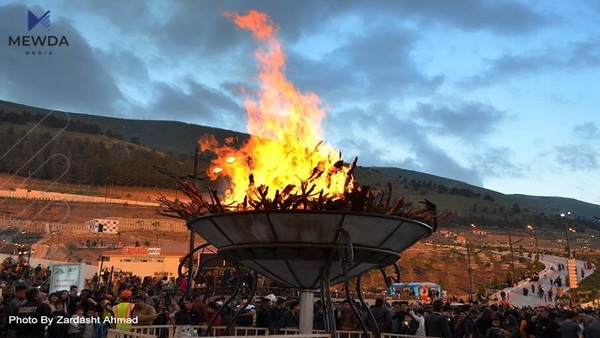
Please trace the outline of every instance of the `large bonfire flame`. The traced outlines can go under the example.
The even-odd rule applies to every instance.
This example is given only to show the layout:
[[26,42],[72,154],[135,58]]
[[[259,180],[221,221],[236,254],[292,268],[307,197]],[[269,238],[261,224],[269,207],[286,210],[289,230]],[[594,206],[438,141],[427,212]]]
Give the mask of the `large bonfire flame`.
[[435,205],[425,200],[421,209],[405,205],[402,196],[391,205],[391,183],[386,192],[377,194],[367,186],[360,186],[355,182],[353,174],[357,159],[349,166],[345,165],[339,152],[323,142],[321,123],[326,115],[319,97],[313,93],[301,93],[285,76],[285,58],[280,41],[275,36],[277,29],[268,16],[260,12],[252,11],[246,15],[226,14],[237,26],[251,31],[260,46],[255,54],[260,72],[258,78],[260,86],[254,94],[246,93],[245,104],[248,117],[247,129],[251,136],[250,140],[241,147],[236,147],[233,139],[226,140],[225,144],[221,144],[212,136],[204,136],[198,141],[202,151],[210,151],[216,155],[207,172],[211,179],[226,178],[231,186],[222,200],[215,190],[209,189],[210,203],[205,200],[194,184],[178,179],[183,191],[190,198],[191,202],[169,201],[163,196],[158,199],[167,206],[166,214],[173,213],[184,219],[204,214],[239,210],[280,209],[342,210],[376,212],[413,218],[429,223],[447,217],[450,213],[436,214]]
[[198,141],[202,150],[214,152],[217,156],[208,172],[211,178],[215,179],[220,176],[226,176],[231,183],[231,190],[226,193],[225,203],[234,203],[243,201],[248,194],[252,195],[254,186],[251,182],[249,191],[249,179],[252,175],[256,186],[264,185],[270,188],[272,194],[286,190],[292,193],[304,183],[315,184],[314,192],[323,190],[324,194],[341,196],[344,192],[348,168],[342,165],[340,155],[333,147],[320,143],[323,139],[321,125],[326,114],[321,105],[321,99],[314,93],[302,93],[285,77],[285,58],[280,41],[275,36],[277,28],[267,15],[252,10],[248,15],[226,14],[237,26],[251,31],[260,46],[255,54],[258,61],[260,87],[254,97],[247,95],[244,103],[247,110],[248,120],[247,129],[252,138],[238,150],[232,146],[222,146],[212,137],[204,137]]

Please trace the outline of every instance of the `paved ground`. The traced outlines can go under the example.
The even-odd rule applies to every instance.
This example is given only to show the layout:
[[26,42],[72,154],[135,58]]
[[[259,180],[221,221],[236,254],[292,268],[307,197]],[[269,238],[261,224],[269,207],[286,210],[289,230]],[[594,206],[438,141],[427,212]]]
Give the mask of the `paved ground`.
[[[546,293],[551,287],[554,292],[553,299],[556,292],[556,285],[550,285],[550,279],[556,279],[559,275],[563,281],[562,288],[565,293],[570,292],[568,287],[565,286],[565,282],[567,273],[566,269],[562,271],[558,271],[557,265],[562,263],[566,266],[567,262],[566,258],[562,257],[545,255],[541,258],[541,262],[545,264],[546,268],[541,272],[539,281],[533,282],[536,287],[536,292],[534,295],[531,291],[531,281],[520,281],[516,287],[506,288],[504,290],[510,303],[517,307],[529,306],[533,307],[539,305],[550,305],[555,303],[538,296],[537,291],[538,284],[541,284]],[[592,274],[596,266],[592,266],[592,270],[585,269],[584,266],[584,261],[577,260],[576,263],[578,274],[578,279],[581,280],[581,269],[584,268],[584,271],[584,278]],[[523,296],[523,288],[528,288],[529,292],[527,296]],[[498,292],[498,299],[500,296]]]

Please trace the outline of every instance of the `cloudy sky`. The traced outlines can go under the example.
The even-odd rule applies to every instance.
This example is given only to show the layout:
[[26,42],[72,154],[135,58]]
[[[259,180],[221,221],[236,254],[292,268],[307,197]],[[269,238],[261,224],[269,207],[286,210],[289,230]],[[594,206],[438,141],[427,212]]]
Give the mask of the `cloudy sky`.
[[[268,14],[279,27],[278,36],[287,55],[287,77],[302,91],[318,93],[328,114],[323,124],[326,141],[340,149],[348,160],[358,155],[361,166],[394,166],[456,179],[505,193],[570,197],[600,205],[600,107],[600,2],[583,0],[514,1],[440,0],[418,1],[282,1],[276,0],[254,1],[12,1],[0,0],[0,99],[52,109],[135,119],[175,120],[245,132],[246,117],[241,90],[255,85],[256,65],[253,55],[256,45],[249,32],[235,27],[223,14],[227,12],[247,13],[251,8]],[[9,46],[9,36],[66,36],[70,46],[38,47]],[[40,23],[28,32],[28,9],[38,17],[50,10],[50,31]],[[52,51],[52,55],[26,55],[26,51]]]

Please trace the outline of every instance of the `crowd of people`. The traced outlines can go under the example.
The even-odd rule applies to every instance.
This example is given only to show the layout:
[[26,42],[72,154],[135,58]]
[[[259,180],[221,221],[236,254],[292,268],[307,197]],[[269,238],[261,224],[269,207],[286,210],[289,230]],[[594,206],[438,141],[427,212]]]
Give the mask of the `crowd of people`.
[[594,309],[580,309],[572,310],[558,306],[554,307],[540,306],[534,307],[515,308],[498,304],[454,304],[437,300],[428,305],[423,306],[418,303],[396,302],[387,307],[381,300],[373,306],[372,311],[381,332],[390,332],[417,336],[455,338],[582,338],[593,338],[600,337],[600,320],[599,313]]
[[0,281],[7,283],[14,283],[19,280],[26,280],[31,284],[37,286],[47,286],[46,280],[47,281],[51,273],[49,267],[42,267],[40,263],[36,267],[32,267],[26,257],[20,257],[14,258],[9,256],[0,263]]
[[[162,325],[156,336],[167,337],[169,326],[175,326],[175,337],[192,337],[204,334],[198,327],[211,322],[215,328],[211,335],[227,335],[223,328],[229,324],[250,330],[253,334],[279,334],[300,328],[300,301],[296,296],[277,297],[272,294],[248,300],[240,298],[229,300],[227,296],[216,296],[207,289],[192,289],[194,296],[187,296],[185,279],[160,277],[115,276],[113,283],[102,283],[97,279],[88,284],[89,288],[80,290],[74,285],[70,289],[47,293],[47,285],[27,284],[17,280],[0,280],[0,338],[103,338],[110,327],[127,330],[139,326]],[[464,338],[600,338],[600,326],[599,313],[592,309],[571,309],[555,303],[552,307],[514,308],[504,301],[492,302],[474,300],[466,303],[453,303],[453,300],[427,302],[387,301],[379,297],[369,308],[373,316],[369,315],[367,309],[352,301],[335,301],[332,308],[337,331],[361,332],[361,320],[370,331],[427,337]],[[316,300],[312,318],[314,330],[325,330],[325,313],[321,300]],[[235,317],[235,311],[248,302],[247,306]],[[43,279],[44,273],[42,268],[37,274]]]

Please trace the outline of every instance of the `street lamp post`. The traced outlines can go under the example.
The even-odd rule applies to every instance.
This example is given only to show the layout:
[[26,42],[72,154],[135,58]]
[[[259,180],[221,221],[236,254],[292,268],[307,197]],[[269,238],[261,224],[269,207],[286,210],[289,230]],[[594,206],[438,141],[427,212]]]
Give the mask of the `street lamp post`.
[[539,255],[539,247],[538,243],[537,232],[535,228],[531,225],[527,225],[527,229],[532,230],[534,234],[535,243],[536,251],[536,255],[535,260],[539,260],[540,256]]
[[[582,254],[583,252],[583,250],[581,237],[581,233],[579,233],[573,228],[569,228],[569,231],[575,235],[572,236],[578,235],[579,239],[578,237],[579,244],[579,248],[581,251]],[[573,251],[576,251],[574,248]],[[577,243],[577,240],[576,241]]]
[[566,212],[568,213],[561,213],[560,216],[563,217],[564,220],[567,245],[566,247],[567,251],[567,256],[568,258],[572,258],[571,250],[570,249],[569,230],[569,228],[567,222],[567,216],[571,214],[571,212]]

